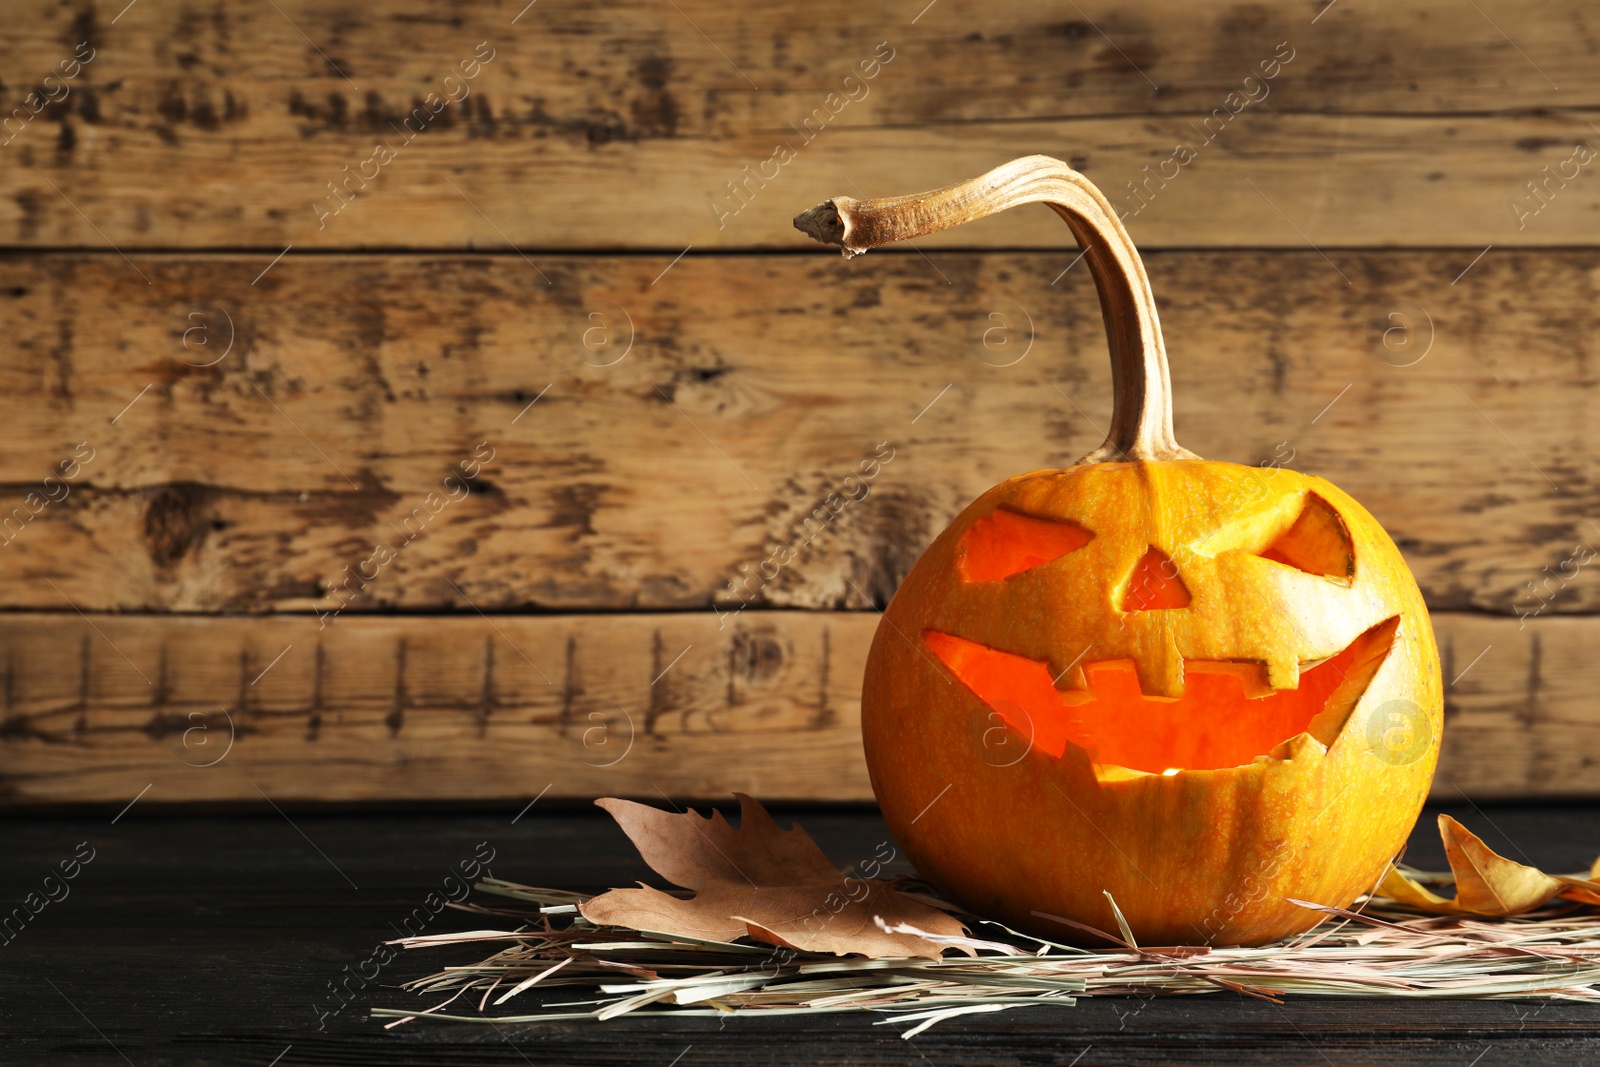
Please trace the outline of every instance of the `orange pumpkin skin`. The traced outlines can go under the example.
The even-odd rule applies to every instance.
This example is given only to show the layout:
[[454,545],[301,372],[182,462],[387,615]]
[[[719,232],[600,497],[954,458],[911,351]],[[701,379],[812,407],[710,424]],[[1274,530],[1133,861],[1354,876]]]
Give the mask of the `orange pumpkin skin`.
[[[1088,464],[1012,477],[971,504],[920,558],[886,609],[869,654],[862,699],[863,735],[872,784],[893,834],[921,873],[973,910],[1049,939],[1084,942],[1088,935],[1059,918],[1116,933],[1108,892],[1141,945],[1258,944],[1304,932],[1323,916],[1290,900],[1342,907],[1374,888],[1418,816],[1434,772],[1442,723],[1442,693],[1437,652],[1423,600],[1398,550],[1376,520],[1336,486],[1300,473],[1199,460]],[[945,661],[986,648],[1042,664],[1069,699],[1085,696],[1090,677],[1108,688],[1104,664],[1131,661],[1145,695],[1138,707],[1102,696],[1073,708],[981,698]],[[997,514],[1076,524],[1093,536],[1079,548],[999,578],[979,524]],[[1270,556],[1309,506],[1344,547],[1353,573],[1325,576]],[[1152,547],[1164,553],[1190,601],[1184,606],[1125,610],[1140,562]],[[1269,686],[1289,706],[1315,663],[1354,646],[1358,653],[1324,663],[1349,678],[1310,721],[1315,694],[1271,715],[1254,714]],[[1221,710],[1161,703],[1194,685],[1219,686],[1219,677],[1242,688]],[[1164,747],[1206,767],[1158,767],[1164,744],[1140,728],[1165,723],[1174,740]],[[1106,761],[1062,733],[1061,721],[1077,719],[1076,739],[1149,765],[1141,771]],[[1299,550],[1314,565],[1329,545],[1311,536]]]
[[966,509],[920,558],[886,609],[869,653],[862,698],[863,737],[872,784],[889,827],[920,872],[974,911],[1047,938],[1103,944],[1123,926],[1141,945],[1260,944],[1310,929],[1323,915],[1294,901],[1342,908],[1375,887],[1414,823],[1432,779],[1443,721],[1437,650],[1421,594],[1396,547],[1374,518],[1329,482],[1293,472],[1201,460],[1173,439],[1168,365],[1149,277],[1114,208],[1090,181],[1059,160],[1033,155],[940,190],[873,201],[839,196],[797,217],[797,228],[852,255],[1026,204],[1046,204],[1066,222],[1082,247],[1106,317],[1115,405],[1106,442],[1070,468],[1022,475],[993,488]]

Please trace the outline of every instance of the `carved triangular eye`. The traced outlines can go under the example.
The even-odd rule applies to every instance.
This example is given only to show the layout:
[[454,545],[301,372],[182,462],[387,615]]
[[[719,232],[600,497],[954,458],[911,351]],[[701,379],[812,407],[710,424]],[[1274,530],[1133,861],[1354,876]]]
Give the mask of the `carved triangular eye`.
[[1307,494],[1304,506],[1293,524],[1259,555],[1264,558],[1313,574],[1347,582],[1353,579],[1355,566],[1353,546],[1348,530],[1343,520],[1331,505],[1315,494]]
[[1021,573],[1075,551],[1093,539],[1094,533],[1071,521],[1039,518],[1000,507],[972,525],[963,537],[960,552],[960,567],[963,577],[969,581],[996,581]]

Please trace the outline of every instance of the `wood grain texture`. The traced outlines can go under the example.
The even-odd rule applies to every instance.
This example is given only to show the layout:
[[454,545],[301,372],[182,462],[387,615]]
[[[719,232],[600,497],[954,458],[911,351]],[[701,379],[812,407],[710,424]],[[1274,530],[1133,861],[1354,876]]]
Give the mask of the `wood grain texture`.
[[[0,258],[0,326],[12,353],[0,368],[0,542],[5,604],[19,609],[214,612],[432,610],[655,610],[752,605],[836,608],[883,604],[924,547],[974,496],[1011,474],[1070,462],[1103,440],[1111,392],[1102,318],[1087,273],[1066,254],[875,254],[846,263],[823,254],[688,257],[667,272],[645,257],[288,256],[252,287],[264,260],[233,256],[150,256],[140,276],[113,254]],[[1330,478],[1372,510],[1401,545],[1433,609],[1545,615],[1600,610],[1600,585],[1582,562],[1597,543],[1600,488],[1595,479],[1599,252],[1495,250],[1478,261],[1461,252],[1336,252],[1333,265],[1314,252],[1169,252],[1148,257],[1172,363],[1178,442],[1210,458],[1282,463]],[[463,498],[432,509],[449,476],[483,444],[492,456]],[[46,502],[45,477],[84,446],[92,452],[59,502]],[[800,556],[763,585],[762,563],[779,544],[797,545]],[[383,543],[396,553],[369,584],[352,577]],[[868,484],[858,476],[885,442],[893,457]],[[827,499],[867,491],[831,519]]]
[[0,796],[8,803],[99,798],[152,784],[152,796],[172,800],[250,799],[258,786],[278,800],[529,799],[550,785],[552,796],[725,796],[731,788],[766,796],[855,801],[871,795],[860,753],[858,703],[869,616],[827,614],[777,615],[722,625],[709,613],[567,617],[346,618],[321,630],[316,618],[229,619],[42,615],[6,618],[0,639],[9,668]]
[[[164,801],[254,801],[258,789],[281,801],[486,800],[610,795],[721,798],[736,789],[770,799],[870,801],[859,733],[859,684],[877,616],[870,612],[767,612],[721,621],[709,611],[658,615],[345,618],[321,630],[315,618],[178,618],[45,614],[0,616],[0,651],[5,667],[5,716],[0,722],[0,805],[127,801],[150,785],[149,799]],[[1592,650],[1600,635],[1600,619],[1539,619],[1532,622],[1445,614],[1434,616],[1447,680],[1446,736],[1434,794],[1442,799],[1600,794],[1600,715],[1592,698],[1600,679]]]
[[[168,1067],[213,1067],[219,1063],[285,1067],[526,1067],[530,1064],[665,1065],[682,1052],[681,1067],[859,1067],[863,1062],[905,1067],[1025,1067],[1066,1064],[1088,1048],[1078,1067],[1168,1067],[1172,1065],[1461,1067],[1472,1062],[1588,1067],[1600,1056],[1600,1010],[1587,1003],[1288,997],[1282,1005],[1229,993],[1165,998],[1086,998],[1067,1008],[1018,1010],[951,1020],[909,1042],[871,1014],[765,1018],[637,1018],[492,1027],[412,1024],[386,1031],[367,1009],[437,1003],[397,988],[402,982],[485,955],[482,944],[404,953],[383,968],[366,961],[401,926],[418,927],[446,877],[487,843],[496,877],[590,892],[639,880],[660,884],[608,816],[592,808],[560,810],[544,800],[513,824],[522,803],[491,812],[325,815],[289,810],[293,825],[258,796],[245,815],[160,813],[152,793],[111,826],[124,802],[70,818],[0,821],[0,897],[13,907],[84,840],[97,851],[60,902],[50,904],[6,948],[0,987],[9,1013],[0,1049],[5,1063],[92,1067],[124,1061]],[[1502,852],[1557,871],[1586,867],[1594,854],[1597,805],[1494,805],[1446,808]],[[841,866],[880,853],[888,831],[876,813],[814,810],[774,810],[781,826],[796,822]],[[1413,836],[1407,860],[1435,870],[1444,864],[1431,806]],[[492,925],[491,919],[442,910],[424,928],[439,935]]]
[[[934,187],[1038,151],[1067,158],[1131,210],[1128,186],[1188,142],[1197,153],[1129,224],[1143,247],[1575,244],[1600,239],[1600,184],[1584,171],[1550,188],[1551,204],[1520,226],[1510,203],[1593,137],[1595,14],[1576,0],[1535,6],[1488,0],[1467,11],[1445,0],[1361,10],[1316,4],[1214,8],[1156,0],[1081,6],[946,0],[919,15],[900,5],[825,3],[805,10],[711,2],[608,5],[604,19],[576,0],[456,6],[437,0],[401,0],[361,11],[294,0],[272,8],[230,0],[201,9],[148,2],[125,14],[31,0],[14,6],[0,51],[3,115],[16,115],[0,149],[0,240],[19,246],[296,248],[429,247],[651,248],[800,246],[789,217],[825,197]],[[1021,215],[928,243],[1029,247],[1056,241]],[[368,166],[347,209],[322,221],[317,206],[383,142],[395,158]],[[44,82],[84,41],[94,57],[67,83]],[[462,89],[444,84],[484,43],[488,61]],[[460,99],[406,128],[406,119],[442,91]],[[27,95],[39,88],[61,98],[32,117]],[[1245,83],[1278,56],[1291,56],[1268,83]]]

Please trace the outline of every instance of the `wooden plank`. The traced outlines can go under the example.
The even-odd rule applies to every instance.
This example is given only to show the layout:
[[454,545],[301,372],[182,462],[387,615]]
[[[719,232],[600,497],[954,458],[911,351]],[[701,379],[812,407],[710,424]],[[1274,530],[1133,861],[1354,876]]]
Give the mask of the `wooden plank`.
[[[737,789],[771,799],[859,801],[871,798],[859,741],[859,684],[877,616],[869,612],[752,613],[727,621],[707,612],[654,615],[570,616],[347,617],[326,628],[304,616],[251,619],[8,614],[0,617],[0,645],[6,666],[5,716],[0,726],[0,802],[9,805],[128,800],[147,786],[158,802],[255,800],[257,788],[282,801],[511,800],[549,790],[550,797],[637,796],[723,797]],[[1434,793],[1443,799],[1600,794],[1600,710],[1594,699],[1600,676],[1592,650],[1600,635],[1600,619],[1536,619],[1519,630],[1517,621],[1442,613],[1435,617],[1449,689],[1445,751]]]
[[[0,588],[8,608],[140,611],[487,610],[665,610],[751,603],[795,607],[857,607],[886,598],[930,539],[973,497],[1010,474],[1070,462],[1099,443],[1111,396],[1100,315],[1087,274],[1063,253],[978,255],[686,257],[662,278],[658,263],[637,257],[540,257],[538,271],[517,256],[357,256],[286,258],[255,286],[256,260],[235,256],[163,256],[145,263],[149,286],[115,255],[0,259],[0,328],[12,352],[1,368]],[[1172,357],[1180,440],[1206,457],[1282,462],[1329,477],[1366,504],[1397,537],[1434,608],[1512,614],[1600,611],[1600,585],[1572,554],[1596,542],[1598,427],[1591,415],[1600,315],[1592,293],[1600,252],[1498,250],[1362,253],[1172,252],[1149,257]],[[879,452],[893,457],[831,522],[825,502]],[[780,543],[804,547],[771,582],[740,585]],[[445,479],[485,455],[465,498]],[[64,462],[76,473],[69,487],[43,481]],[[380,542],[398,558],[369,564]]]
[[[1591,1067],[1600,1056],[1600,1023],[1593,1005],[1581,1002],[1288,996],[1281,1005],[1217,990],[1212,995],[1088,997],[1069,1005],[966,1016],[907,1042],[875,1012],[735,1019],[690,1016],[483,1026],[421,1022],[386,1030],[368,1015],[373,1006],[426,1009],[444,997],[400,988],[440,968],[478,960],[497,947],[484,943],[388,955],[380,943],[410,931],[441,935],[498,926],[504,919],[446,909],[440,896],[458,897],[461,865],[493,849],[493,875],[520,882],[590,892],[640,881],[663,886],[607,814],[591,807],[562,811],[543,801],[512,824],[521,804],[494,811],[311,814],[289,810],[290,823],[257,796],[249,813],[154,813],[143,800],[112,826],[119,805],[68,817],[0,821],[0,891],[10,910],[42,890],[55,896],[5,947],[7,1024],[0,1032],[0,1059],[9,1064],[101,1067],[120,1050],[135,1064],[205,1067],[226,1063],[368,1067],[435,1064],[510,1067],[552,1064],[668,1064],[674,1054],[693,1067],[991,1067],[1071,1063],[1104,1067],[1196,1064],[1451,1067],[1538,1063],[1542,1067]],[[1598,807],[1593,804],[1453,806],[1449,811],[1503,852],[1549,870],[1578,870],[1593,861]],[[831,860],[843,867],[887,854],[888,829],[875,811],[777,810],[778,824],[799,823]],[[1413,834],[1406,860],[1436,870],[1444,866],[1431,805]],[[81,841],[96,851],[65,889],[47,878]],[[542,1003],[534,990],[498,1008],[501,1014]],[[504,899],[473,893],[474,902],[503,909]],[[545,1000],[571,999],[573,990],[555,989]],[[899,852],[887,870],[910,872]]]
[[[1015,155],[1044,151],[1070,158],[1118,198],[1187,142],[1196,156],[1165,165],[1171,180],[1130,226],[1146,247],[1574,244],[1600,239],[1600,187],[1570,160],[1575,144],[1591,138],[1593,14],[1575,0],[1529,8],[1512,0],[1486,0],[1465,14],[1445,0],[1375,7],[1206,7],[1163,0],[1099,1],[1068,11],[1050,3],[947,0],[913,18],[899,4],[813,4],[799,31],[789,10],[706,0],[671,7],[632,1],[607,6],[605,19],[575,0],[458,6],[405,0],[361,12],[294,0],[274,8],[226,0],[206,11],[148,3],[115,19],[31,0],[0,43],[6,167],[0,169],[0,240],[24,246],[285,248],[417,247],[680,248],[801,246],[788,218],[835,193],[884,195],[949,183]],[[1015,213],[928,243],[1033,247],[1056,238]],[[1521,226],[1509,204],[1567,160],[1548,208]]]
[[871,795],[859,749],[859,687],[871,617],[846,614],[767,615],[722,626],[710,611],[660,616],[348,618],[326,627],[306,616],[253,619],[54,615],[4,616],[0,631],[8,675],[0,796],[7,803],[78,800],[135,793],[151,783],[150,800],[250,799],[258,786],[279,800],[470,799],[532,797],[549,785],[553,796],[637,795],[724,796],[730,788],[773,797],[847,800]]
[[[907,1042],[875,1012],[738,1019],[691,1017],[485,1025],[410,1024],[387,1031],[368,1015],[373,1006],[425,1009],[444,997],[403,990],[401,984],[493,952],[486,943],[389,955],[379,945],[408,931],[444,935],[508,921],[446,909],[440,894],[458,898],[461,865],[493,849],[493,875],[520,882],[590,892],[640,881],[663,886],[607,814],[588,806],[562,811],[543,801],[512,824],[521,804],[492,811],[311,814],[289,810],[293,825],[257,796],[248,813],[154,813],[143,800],[112,826],[119,804],[69,817],[0,821],[0,891],[10,910],[41,890],[56,896],[6,944],[8,1024],[0,1032],[0,1059],[9,1064],[101,1067],[120,1050],[135,1064],[200,1067],[226,1063],[368,1067],[433,1064],[511,1067],[552,1064],[665,1064],[682,1051],[684,1067],[929,1067],[987,1067],[1071,1063],[1111,1067],[1195,1064],[1444,1067],[1528,1063],[1549,1067],[1591,1067],[1600,1055],[1600,1021],[1590,1003],[1290,996],[1281,1005],[1221,991],[1206,995],[1079,998],[1075,1004],[966,1016]],[[1550,870],[1578,870],[1593,861],[1597,806],[1591,804],[1455,806],[1449,810],[1499,850]],[[875,810],[827,811],[775,809],[779,825],[798,824],[841,867],[886,854],[889,831]],[[1431,806],[1413,835],[1407,860],[1437,870],[1444,864]],[[65,889],[47,879],[81,842],[96,851]],[[500,909],[504,899],[472,894],[475,902]],[[534,989],[519,999],[527,1012],[540,1002]],[[911,870],[898,852],[889,872]],[[571,998],[573,991],[557,989],[545,1000]]]
[[1444,801],[1458,801],[1464,796],[1589,796],[1600,789],[1600,673],[1594,652],[1600,621],[1588,618],[1544,618],[1519,621],[1450,614],[1434,617],[1445,676],[1447,697],[1444,750],[1432,794]]

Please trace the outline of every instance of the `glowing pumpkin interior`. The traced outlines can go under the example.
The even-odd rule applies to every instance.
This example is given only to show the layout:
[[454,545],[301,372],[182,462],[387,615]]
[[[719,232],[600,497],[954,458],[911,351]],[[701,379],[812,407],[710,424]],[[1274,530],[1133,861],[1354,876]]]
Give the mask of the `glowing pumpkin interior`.
[[[1036,750],[1060,758],[1071,744],[1087,751],[1096,764],[1158,774],[1243,765],[1262,755],[1285,755],[1284,745],[1304,732],[1326,746],[1334,741],[1393,644],[1399,621],[1395,616],[1364,632],[1333,657],[1302,665],[1297,689],[1270,689],[1261,663],[1184,660],[1184,692],[1176,698],[1149,696],[1141,690],[1132,661],[1122,660],[1084,664],[1085,690],[1060,690],[1048,664],[937,630],[924,631],[923,641],[952,674]],[[966,582],[1003,581],[1074,552],[1093,539],[1094,533],[1079,524],[999,509],[979,520],[964,534],[960,566]],[[1355,564],[1350,537],[1335,509],[1310,493],[1295,522],[1257,553],[1264,558],[1346,585],[1353,581]],[[1171,558],[1152,545],[1125,579],[1118,601],[1123,612],[1185,609],[1192,598]]]

